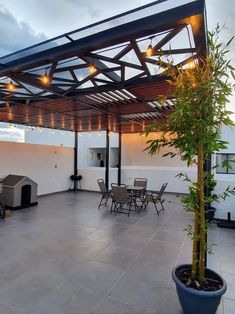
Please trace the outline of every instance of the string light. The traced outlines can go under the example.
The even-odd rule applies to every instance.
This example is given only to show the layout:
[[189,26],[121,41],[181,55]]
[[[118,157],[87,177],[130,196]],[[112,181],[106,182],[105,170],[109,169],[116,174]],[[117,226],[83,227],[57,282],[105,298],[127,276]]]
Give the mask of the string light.
[[187,62],[187,67],[190,71],[191,70],[195,68],[195,63],[196,62],[192,61],[188,63]]
[[48,74],[47,76],[47,70],[45,70],[45,74],[41,77],[41,80],[44,85],[50,85],[51,83],[51,78]]
[[14,129],[15,127],[15,125],[11,123],[10,122],[9,127],[10,129]]
[[96,71],[96,70],[95,66],[92,64],[89,65],[89,70],[91,74],[95,73]]
[[153,53],[152,41],[152,37],[149,45],[147,48],[146,55],[147,57],[151,57]]
[[11,91],[14,91],[15,90],[15,86],[12,81],[11,79],[10,83],[6,84],[6,88]]

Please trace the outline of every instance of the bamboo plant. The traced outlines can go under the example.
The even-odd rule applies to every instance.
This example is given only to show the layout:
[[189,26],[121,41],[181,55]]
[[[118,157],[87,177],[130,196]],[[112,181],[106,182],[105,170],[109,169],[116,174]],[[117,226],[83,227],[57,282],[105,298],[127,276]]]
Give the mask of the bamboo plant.
[[[161,136],[156,139],[147,140],[147,145],[146,149],[150,154],[154,154],[164,147],[174,148],[174,151],[166,153],[162,156],[170,155],[173,158],[176,154],[180,154],[182,160],[186,161],[188,166],[195,164],[197,168],[197,178],[196,182],[192,182],[186,174],[180,173],[178,177],[190,183],[189,193],[186,197],[182,198],[182,202],[185,209],[194,213],[194,226],[187,226],[187,232],[191,236],[193,241],[192,258],[192,269],[190,281],[196,283],[197,288],[202,289],[205,281],[205,254],[208,249],[206,242],[207,225],[205,217],[205,210],[212,200],[217,200],[220,196],[225,197],[231,193],[235,194],[233,190],[228,189],[220,195],[210,194],[206,195],[205,191],[211,187],[215,182],[212,173],[209,173],[204,170],[204,163],[211,155],[220,150],[226,148],[226,142],[221,139],[221,129],[222,125],[230,126],[234,124],[230,118],[231,113],[225,108],[228,101],[228,97],[233,94],[234,68],[227,56],[228,52],[228,47],[232,40],[223,46],[219,41],[220,29],[218,25],[215,30],[208,33],[208,47],[205,56],[194,60],[193,65],[181,67],[173,65],[172,61],[162,63],[159,60],[158,64],[165,67],[164,74],[170,78],[169,83],[174,91],[175,107],[165,123],[150,125],[145,133],[147,137],[150,132],[160,132]],[[159,97],[159,101],[164,105],[165,97]]]

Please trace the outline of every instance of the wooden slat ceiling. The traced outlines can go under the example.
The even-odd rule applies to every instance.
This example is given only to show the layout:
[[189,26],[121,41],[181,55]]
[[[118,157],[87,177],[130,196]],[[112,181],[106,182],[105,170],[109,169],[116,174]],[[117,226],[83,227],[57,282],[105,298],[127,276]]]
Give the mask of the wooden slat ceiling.
[[[206,40],[205,35],[206,29],[204,21],[204,1],[200,0],[184,5],[131,22],[98,33],[83,39],[73,39],[67,34],[68,43],[44,50],[37,46],[37,52],[29,49],[32,53],[26,57],[21,57],[22,53],[15,54],[0,59],[0,121],[35,126],[76,131],[111,130],[125,133],[142,131],[149,124],[155,122],[164,122],[174,106],[174,93],[164,74],[165,69],[159,66],[159,59],[166,61],[169,57],[174,58],[174,66],[183,66],[205,53]],[[51,81],[48,85],[42,84],[42,76],[46,70]],[[151,39],[153,51],[151,56],[146,57],[146,49]],[[163,95],[169,99],[162,107],[156,99]],[[14,85],[14,91],[10,91],[7,86],[11,80]],[[96,69],[93,73],[89,72],[91,65]]]

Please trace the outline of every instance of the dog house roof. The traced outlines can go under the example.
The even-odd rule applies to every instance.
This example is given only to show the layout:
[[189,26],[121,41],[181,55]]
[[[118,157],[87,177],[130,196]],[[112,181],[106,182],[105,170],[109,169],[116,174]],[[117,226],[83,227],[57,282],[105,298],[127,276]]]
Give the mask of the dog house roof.
[[37,184],[37,183],[33,181],[33,180],[26,176],[16,175],[10,175],[12,174],[9,175],[2,180],[3,187],[4,186],[14,187],[15,186],[24,180],[27,179],[31,181],[35,184]]

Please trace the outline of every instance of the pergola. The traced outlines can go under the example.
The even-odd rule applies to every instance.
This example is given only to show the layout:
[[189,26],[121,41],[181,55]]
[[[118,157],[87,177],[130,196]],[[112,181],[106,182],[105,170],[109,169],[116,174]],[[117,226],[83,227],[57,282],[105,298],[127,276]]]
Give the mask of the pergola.
[[[146,5],[62,35],[33,46],[0,58],[0,121],[21,124],[28,126],[35,126],[65,130],[77,132],[103,130],[123,133],[140,132],[144,130],[147,125],[156,122],[160,123],[165,120],[174,106],[174,92],[170,86],[161,61],[167,62],[170,57],[175,66],[185,66],[206,53],[206,35],[205,0],[179,0],[177,6],[173,0],[158,0]],[[164,105],[160,105],[158,98],[163,95],[168,97]],[[145,53],[150,43],[152,48],[151,53]],[[77,146],[77,135],[74,142]]]

